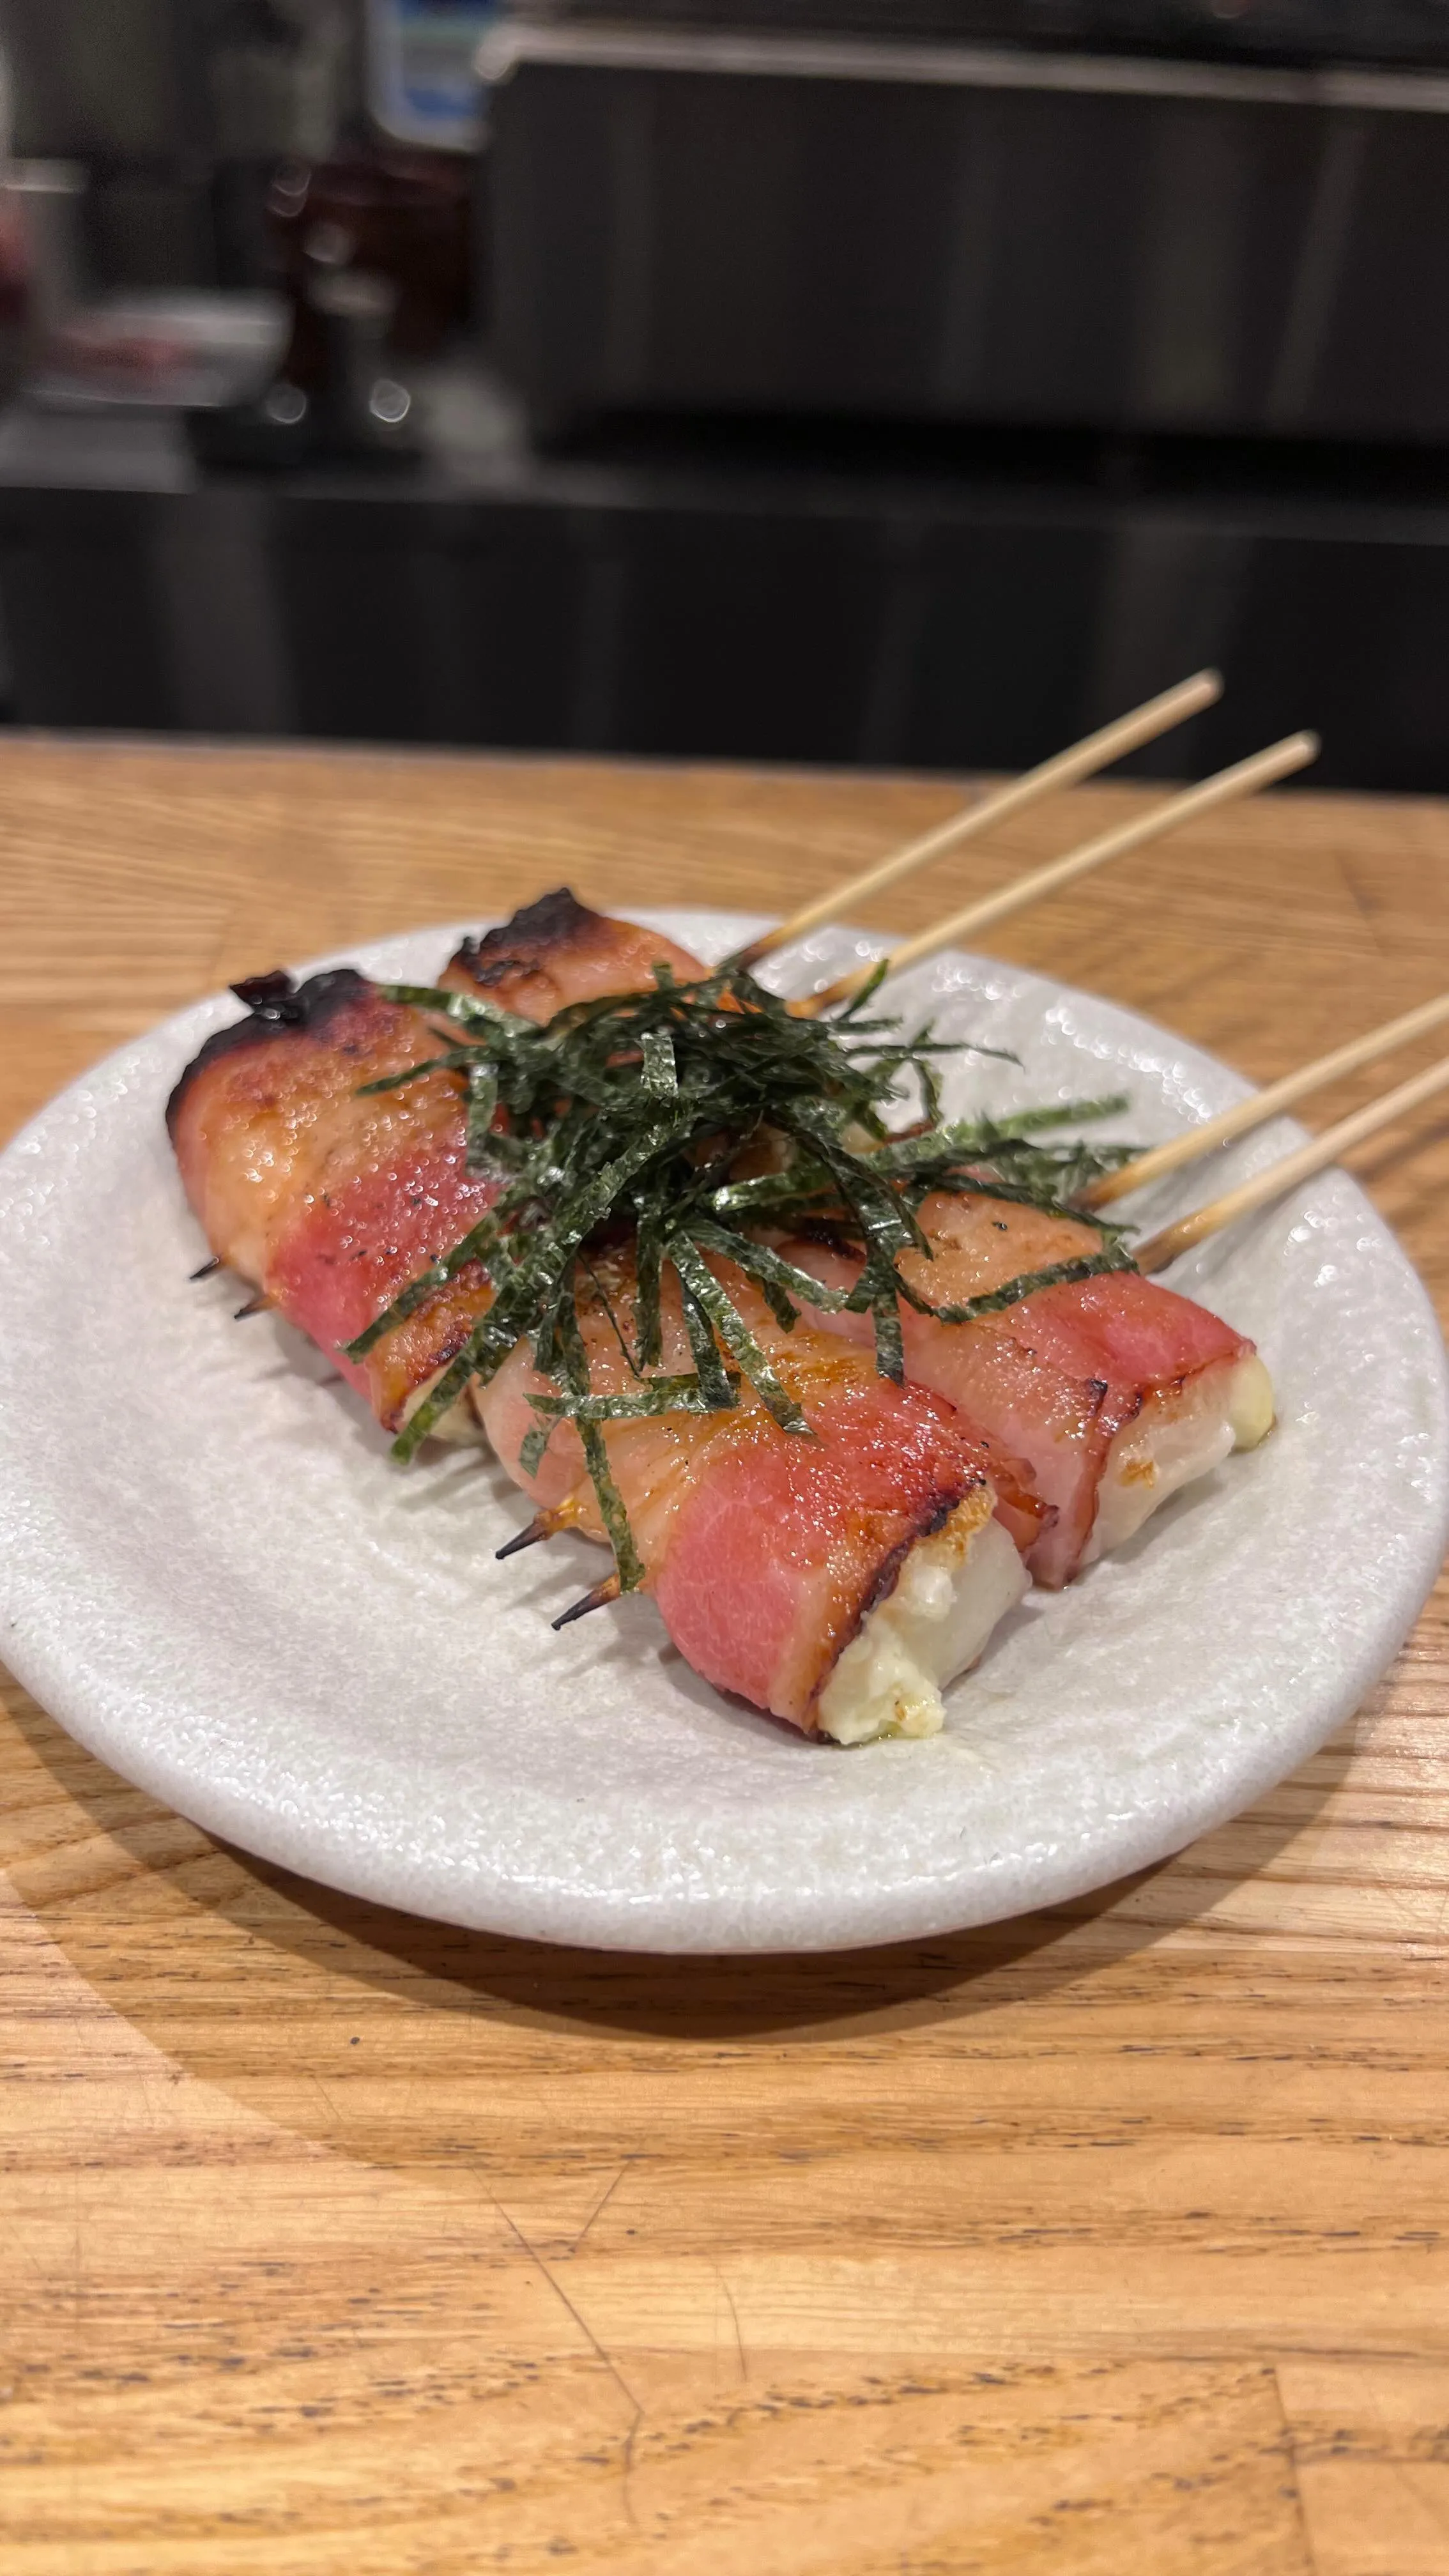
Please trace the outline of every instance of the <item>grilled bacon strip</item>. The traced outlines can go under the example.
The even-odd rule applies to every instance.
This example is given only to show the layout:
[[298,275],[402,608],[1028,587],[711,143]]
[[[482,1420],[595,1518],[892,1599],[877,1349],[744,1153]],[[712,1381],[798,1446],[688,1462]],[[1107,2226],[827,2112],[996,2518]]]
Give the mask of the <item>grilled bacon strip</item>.
[[[257,978],[238,989],[253,1015],[209,1040],[173,1091],[166,1115],[184,1184],[213,1251],[330,1354],[390,1431],[460,1348],[493,1294],[481,1266],[462,1271],[358,1364],[340,1353],[425,1266],[469,1233],[499,1194],[494,1177],[467,1171],[463,1090],[457,1076],[441,1071],[393,1092],[359,1098],[360,1085],[427,1059],[437,1051],[434,1026],[417,1010],[388,1001],[355,970],[341,968],[294,987],[283,974]],[[640,985],[658,960],[685,977],[701,971],[688,954],[662,935],[592,912],[562,890],[517,913],[510,923],[460,947],[440,979],[451,988],[478,991],[518,1015],[544,1020],[568,1003]],[[456,1408],[451,1430],[467,1433],[468,1409]]]
[[435,1035],[422,1014],[389,1001],[353,970],[339,970],[283,991],[287,979],[262,979],[242,995],[271,988],[252,1017],[207,1042],[172,1094],[166,1114],[184,1185],[213,1251],[322,1347],[390,1429],[400,1424],[409,1399],[456,1353],[487,1297],[484,1274],[460,1275],[359,1365],[340,1351],[428,1262],[460,1241],[498,1195],[496,1179],[467,1171],[463,1096],[457,1078],[441,1072],[380,1096],[358,1096],[361,1085],[435,1054]]
[[[786,1334],[750,1281],[726,1262],[713,1264],[814,1436],[784,1435],[748,1383],[731,1412],[667,1415],[602,1425],[609,1465],[671,1638],[698,1672],[811,1732],[934,1732],[942,1684],[976,1658],[998,1618],[1026,1589],[1017,1548],[1050,1517],[1010,1462],[973,1437],[953,1407],[917,1388],[898,1388],[878,1375],[871,1355],[801,1324]],[[529,1397],[550,1392],[522,1344],[476,1398],[494,1447],[520,1485],[560,1524],[603,1536],[577,1428],[561,1421],[531,1474],[519,1462],[524,1439],[539,1421]],[[640,1383],[620,1344],[634,1341],[633,1251],[623,1245],[598,1256],[577,1307],[594,1392],[626,1395]],[[676,1283],[665,1274],[659,1374],[687,1373],[693,1365]],[[920,1596],[935,1583],[935,1619],[903,1620],[902,1589]]]
[[592,912],[563,887],[537,900],[479,938],[465,938],[439,980],[448,988],[476,994],[521,1017],[545,1023],[568,1005],[648,987],[656,965],[668,965],[681,981],[696,980],[707,971],[697,959],[662,934],[620,918]]
[[[1028,1564],[1037,1582],[1057,1589],[1104,1552],[1124,1542],[1168,1496],[1220,1463],[1232,1448],[1254,1446],[1272,1424],[1272,1388],[1252,1344],[1198,1304],[1130,1270],[1039,1290],[999,1312],[964,1325],[944,1324],[901,1305],[907,1379],[944,1396],[1030,1467],[1038,1495],[1055,1507],[1052,1520],[1029,1547]],[[1087,1225],[1011,1201],[942,1192],[927,1195],[918,1213],[934,1257],[902,1255],[901,1274],[934,1306],[968,1303],[1018,1277],[1095,1253],[1102,1238]],[[827,1245],[800,1241],[786,1246],[787,1257],[832,1288],[853,1285],[860,1261]],[[868,1317],[820,1314],[823,1328],[862,1342],[871,1338]]]
[[[908,1379],[944,1396],[1001,1455],[1028,1462],[1037,1493],[1053,1511],[1026,1539],[1035,1580],[1057,1589],[1102,1554],[1125,1542],[1172,1493],[1210,1471],[1232,1448],[1255,1446],[1273,1422],[1272,1387],[1251,1343],[1192,1300],[1130,1271],[1048,1289],[968,1326],[941,1325],[901,1307]],[[584,912],[569,897],[553,896],[458,953],[445,979],[531,1014],[534,992],[547,1010],[641,981],[653,963],[655,934]],[[1092,1227],[1018,1204],[941,1192],[926,1198],[919,1215],[934,1257],[906,1254],[900,1264],[911,1286],[937,1306],[967,1303],[1014,1278],[1097,1253],[1102,1239]],[[821,1247],[795,1244],[788,1255],[831,1286],[852,1284],[858,1265]],[[826,1329],[864,1345],[874,1337],[869,1317],[819,1316]],[[687,953],[674,948],[669,961],[683,979],[705,971]],[[606,978],[624,965],[623,937],[645,943],[612,987]]]
[[[736,1414],[610,1427],[608,1444],[665,1624],[688,1660],[710,1679],[803,1728],[854,1740],[884,1731],[929,1732],[941,1723],[940,1685],[971,1659],[1025,1584],[1017,1549],[996,1517],[998,1465],[1015,1535],[1039,1530],[1045,1510],[938,1397],[880,1381],[869,1359],[802,1326],[787,1338],[743,1281],[738,1287],[812,1424],[814,1440],[783,1433],[748,1390]],[[167,1115],[184,1183],[214,1252],[270,1297],[281,1314],[333,1353],[488,1209],[498,1184],[466,1169],[464,1088],[445,1070],[393,1091],[359,1098],[359,1086],[436,1052],[429,1022],[346,970],[295,987],[281,975],[240,988],[252,1017],[208,1042],[175,1089]],[[699,970],[674,944],[553,897],[458,953],[446,975],[530,1016],[639,982],[661,956],[683,976]],[[462,1271],[361,1363],[337,1362],[390,1428],[457,1350],[492,1296],[485,1274]],[[480,1401],[517,1473],[522,1428],[511,1438],[502,1399],[511,1391],[531,1427],[519,1353]],[[600,1393],[623,1358],[600,1309],[582,1315]],[[666,1366],[689,1368],[688,1344],[676,1305]],[[591,1489],[578,1490],[578,1457],[569,1485],[577,1525],[590,1529]],[[552,1449],[567,1464],[571,1431],[563,1427]]]

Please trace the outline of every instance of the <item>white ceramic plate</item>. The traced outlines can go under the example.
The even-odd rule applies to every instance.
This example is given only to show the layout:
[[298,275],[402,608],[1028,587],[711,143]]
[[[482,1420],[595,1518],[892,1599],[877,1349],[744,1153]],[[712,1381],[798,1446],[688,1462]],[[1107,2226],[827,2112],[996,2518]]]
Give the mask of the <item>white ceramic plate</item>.
[[[51,1104],[0,1159],[0,1644],[15,1673],[82,1742],[135,1782],[241,1846],[346,1889],[454,1922],[556,1940],[676,1952],[820,1949],[937,1933],[1069,1897],[1164,1856],[1250,1801],[1327,1737],[1392,1659],[1439,1568],[1449,1522],[1445,1354],[1431,1309],[1405,1257],[1355,1184],[1333,1173],[1176,1275],[1261,1346],[1277,1383],[1281,1427],[1258,1454],[1232,1462],[1064,1596],[1032,1598],[953,1693],[944,1737],[840,1753],[721,1700],[669,1648],[651,1604],[635,1598],[555,1638],[545,1623],[595,1576],[593,1551],[567,1540],[498,1567],[492,1553],[525,1514],[496,1468],[470,1453],[438,1452],[408,1471],[318,1355],[267,1316],[233,1326],[234,1280],[187,1281],[205,1248],[183,1203],[161,1120],[167,1089],[202,1040],[238,1009],[218,996],[123,1049]],[[948,1087],[952,1110],[1127,1089],[1126,1134],[1152,1141],[1242,1096],[1242,1082],[1207,1056],[1103,1001],[955,953],[902,984],[903,1005],[938,1004],[942,1030],[1017,1050],[1022,1066],[964,1060]],[[354,952],[376,974],[432,977],[457,938],[445,927]],[[695,951],[717,956],[760,925],[720,913],[649,916]],[[794,990],[879,944],[835,930],[792,958]],[[1256,1169],[1297,1133],[1283,1122],[1212,1173]],[[1203,1192],[1192,1177],[1151,1204],[1152,1223]]]

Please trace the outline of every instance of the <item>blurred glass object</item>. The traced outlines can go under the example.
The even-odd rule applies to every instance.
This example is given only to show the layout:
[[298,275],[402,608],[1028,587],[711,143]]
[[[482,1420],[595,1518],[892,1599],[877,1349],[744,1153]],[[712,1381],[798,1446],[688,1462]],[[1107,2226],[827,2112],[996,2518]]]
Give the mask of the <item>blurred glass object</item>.
[[30,393],[50,408],[79,409],[111,406],[210,411],[252,399],[273,375],[287,338],[287,313],[282,298],[265,293],[204,291],[185,294],[162,292],[110,296],[73,308],[49,335]]
[[81,224],[86,173],[73,163],[18,161],[9,158],[7,134],[5,151],[0,156],[0,399],[9,398],[44,359],[57,334],[67,326],[85,298],[86,276]]
[[481,139],[480,85],[474,62],[477,45],[501,12],[490,0],[366,0],[368,105],[382,131],[407,143],[462,152],[475,150]]
[[310,304],[324,327],[325,373],[316,405],[316,436],[330,453],[365,458],[415,452],[408,425],[413,406],[411,392],[389,369],[390,334],[398,299],[393,281],[355,267],[321,267],[310,292]]
[[308,409],[307,398],[299,388],[283,380],[278,380],[269,390],[264,399],[263,410],[266,417],[282,429],[293,429],[299,427],[305,419]]
[[389,429],[397,429],[407,420],[411,409],[412,399],[409,389],[397,381],[383,377],[376,380],[369,393],[368,406],[371,414]]
[[286,163],[275,172],[267,201],[267,225],[277,273],[293,307],[294,330],[285,373],[305,388],[317,381],[323,362],[321,335],[312,325],[311,283],[318,265],[351,266],[390,281],[396,292],[389,344],[405,359],[433,355],[470,316],[473,171],[469,162],[385,144],[320,164]]
[[85,225],[97,281],[127,290],[263,284],[262,206],[271,169],[280,156],[325,159],[359,105],[360,0],[0,0],[0,20],[12,58],[16,106],[16,149],[22,156],[80,160],[90,176]]
[[418,452],[418,406],[409,368],[437,353],[470,314],[473,167],[459,156],[426,153],[381,142],[322,164],[286,161],[274,171],[265,210],[271,265],[288,304],[289,332],[271,387],[197,435],[209,461],[290,465],[305,457],[412,460]]
[[7,161],[0,184],[0,217],[5,229],[7,307],[19,297],[36,348],[65,326],[85,298],[88,282],[82,228],[86,183],[85,170],[77,163],[58,161]]

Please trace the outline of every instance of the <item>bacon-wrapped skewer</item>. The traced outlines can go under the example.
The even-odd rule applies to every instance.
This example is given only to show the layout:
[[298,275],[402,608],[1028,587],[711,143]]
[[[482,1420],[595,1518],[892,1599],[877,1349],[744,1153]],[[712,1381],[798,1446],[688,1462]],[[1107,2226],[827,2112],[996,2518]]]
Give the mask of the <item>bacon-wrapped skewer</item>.
[[[337,969],[294,987],[286,975],[262,976],[236,988],[252,1015],[208,1040],[171,1095],[166,1117],[187,1193],[215,1254],[330,1355],[388,1429],[396,1429],[418,1397],[460,1348],[493,1293],[476,1263],[440,1290],[359,1364],[344,1349],[420,1271],[470,1233],[500,1194],[495,1174],[469,1171],[463,1092],[457,1077],[441,1072],[379,1094],[361,1088],[436,1055],[436,1028],[421,1012],[388,999],[354,969]],[[482,940],[463,943],[444,980],[485,994],[503,1009],[544,1021],[569,1002],[647,982],[656,961],[687,977],[700,971],[688,954],[661,935],[587,911],[562,892],[527,908]],[[471,1411],[458,1406],[443,1436],[477,1436]]]
[[[804,1728],[854,1741],[885,1732],[929,1733],[941,1724],[940,1688],[970,1661],[1026,1584],[1016,1544],[1040,1530],[1046,1511],[940,1398],[882,1380],[868,1357],[803,1325],[787,1337],[745,1280],[731,1284],[815,1436],[784,1432],[749,1387],[731,1412],[610,1424],[605,1437],[651,1588],[680,1651],[710,1679]],[[184,1182],[213,1250],[330,1353],[388,1427],[395,1427],[463,1345],[494,1293],[480,1264],[463,1267],[359,1362],[339,1354],[433,1258],[455,1246],[497,1200],[499,1180],[467,1168],[466,1096],[460,1075],[441,1070],[380,1093],[361,1088],[428,1060],[437,1044],[433,1022],[344,969],[295,988],[279,975],[240,988],[252,1017],[208,1042],[176,1088],[167,1113]],[[553,899],[460,953],[447,973],[510,1010],[538,1017],[648,976],[655,962],[697,971],[673,944]],[[522,1352],[478,1397],[519,1480],[523,1429],[537,1422]],[[544,1472],[584,1531],[599,1526],[578,1488],[579,1432],[561,1425]],[[597,1392],[608,1394],[623,1357],[602,1303],[583,1299],[579,1318]],[[663,1370],[688,1368],[690,1347],[676,1302],[665,1299]],[[616,1314],[630,1297],[615,1264]]]
[[[673,1641],[704,1677],[801,1726],[853,1743],[882,1733],[927,1734],[940,1728],[944,1685],[975,1662],[998,1620],[1027,1589],[1021,1556],[1050,1516],[1012,1463],[972,1434],[956,1409],[918,1388],[899,1388],[878,1374],[872,1356],[802,1324],[786,1334],[750,1281],[723,1263],[716,1270],[812,1437],[786,1435],[747,1383],[728,1412],[665,1412],[598,1426],[647,1578]],[[540,1460],[524,1465],[525,1446],[554,1392],[521,1344],[476,1399],[496,1452],[545,1513],[548,1527],[604,1536],[578,1428],[560,1419]],[[598,1256],[576,1309],[595,1396],[645,1401],[651,1380],[685,1377],[694,1364],[676,1285],[664,1285],[660,1362],[641,1376],[624,1354],[636,1331],[633,1256],[625,1245]]]
[[[1054,1589],[1131,1537],[1170,1496],[1213,1470],[1233,1449],[1256,1446],[1273,1423],[1272,1385],[1253,1345],[1196,1302],[1128,1270],[1049,1287],[967,1325],[941,1323],[901,1305],[907,1380],[942,1395],[1005,1453],[1030,1466],[1037,1494],[1054,1508],[1031,1542],[1028,1562],[1036,1581]],[[1100,1233],[1078,1220],[1009,1200],[931,1192],[917,1213],[932,1254],[904,1253],[898,1265],[908,1285],[937,1308],[969,1304],[1018,1278],[1091,1257],[1100,1250]],[[853,1286],[860,1262],[818,1243],[784,1246],[796,1265],[836,1288]],[[477,974],[465,948],[444,980],[500,997],[497,965],[483,942]],[[874,1338],[868,1315],[820,1315],[824,1327],[863,1346]],[[558,925],[579,951],[596,949],[595,915]],[[671,962],[681,975],[702,975],[704,967],[676,952]],[[647,942],[653,935],[616,922],[612,930]]]
[[[1215,1468],[1232,1449],[1256,1446],[1273,1423],[1273,1399],[1267,1373],[1250,1342],[1193,1301],[1129,1270],[1043,1288],[969,1324],[943,1322],[901,1306],[906,1376],[955,1403],[1031,1468],[1037,1494],[1055,1507],[1053,1519],[1031,1545],[1028,1561],[1035,1579],[1052,1589],[1131,1536],[1170,1495]],[[906,1283],[934,1307],[951,1307],[990,1295],[1009,1281],[1092,1255],[1101,1237],[1086,1224],[1003,1198],[931,1193],[917,1211],[932,1257],[907,1251],[898,1264]],[[792,1261],[832,1288],[850,1287],[860,1271],[860,1259],[827,1244],[801,1241],[785,1246]],[[837,1313],[819,1317],[827,1330],[869,1340],[869,1318]]]
[[[729,1298],[814,1436],[785,1432],[751,1386],[728,1412],[651,1412],[597,1426],[644,1574],[682,1651],[709,1677],[798,1724],[853,1737],[939,1725],[941,1684],[970,1661],[1023,1581],[1004,1536],[1009,1530],[1040,1580],[1056,1585],[1137,1526],[1159,1500],[1267,1427],[1272,1401],[1251,1345],[1188,1302],[1127,1272],[1051,1286],[965,1325],[902,1310],[907,1387],[892,1387],[863,1349],[872,1320],[834,1311],[789,1333],[747,1278],[729,1274]],[[253,1017],[210,1042],[178,1086],[169,1115],[185,1182],[215,1251],[332,1354],[389,1429],[402,1424],[492,1309],[493,1283],[480,1261],[466,1261],[356,1358],[344,1351],[430,1263],[460,1244],[500,1196],[497,1172],[469,1169],[465,1080],[455,1065],[424,1072],[395,1089],[367,1089],[425,1063],[437,1050],[436,1022],[343,969],[295,989],[280,975],[240,988]],[[651,985],[658,966],[687,983],[704,970],[674,943],[553,895],[457,953],[442,981],[520,1017],[549,1022],[561,1009]],[[1092,1256],[1101,1237],[1072,1218],[988,1196],[938,1191],[919,1210],[934,1256],[901,1254],[905,1284],[936,1307],[969,1303],[1024,1275]],[[603,1535],[578,1429],[564,1421],[537,1463],[537,1401],[550,1395],[521,1344],[485,1384],[475,1381],[438,1428],[468,1437],[481,1419],[509,1470],[549,1508],[550,1524]],[[687,1377],[693,1346],[676,1295],[666,1299],[662,1348],[650,1371],[625,1363],[620,1323],[634,1303],[628,1254],[611,1254],[613,1289],[576,1301],[592,1399],[608,1402],[653,1377]],[[839,1294],[854,1284],[860,1262],[846,1247],[819,1241],[786,1247],[796,1266]]]
[[[1272,1386],[1252,1344],[1194,1301],[1128,1270],[1048,1287],[967,1325],[941,1323],[901,1305],[907,1379],[946,1397],[973,1425],[1031,1470],[1037,1494],[1054,1509],[1031,1543],[1029,1565],[1036,1580],[1053,1589],[1128,1539],[1169,1496],[1213,1470],[1232,1449],[1254,1446],[1273,1424]],[[940,1191],[928,1195],[917,1213],[933,1257],[905,1252],[898,1263],[907,1284],[936,1308],[968,1304],[1022,1277],[1088,1258],[1100,1250],[1101,1234],[1079,1220],[1012,1201]],[[836,1289],[853,1286],[860,1262],[828,1245],[793,1243],[783,1247],[795,1264]],[[499,953],[486,942],[453,960],[444,981],[501,998]],[[602,945],[591,914],[571,922],[566,912],[556,925],[574,954],[596,955]],[[510,931],[491,934],[523,969],[508,989],[513,997],[530,989],[523,976],[544,973]],[[819,1315],[825,1328],[865,1346],[874,1336],[868,1315]],[[564,996],[555,970],[548,974],[543,996],[556,1009]],[[703,974],[700,963],[676,952],[670,962],[681,975]],[[614,922],[611,930],[647,942],[654,934]],[[543,917],[559,897],[532,909]],[[592,980],[590,996],[608,987]]]

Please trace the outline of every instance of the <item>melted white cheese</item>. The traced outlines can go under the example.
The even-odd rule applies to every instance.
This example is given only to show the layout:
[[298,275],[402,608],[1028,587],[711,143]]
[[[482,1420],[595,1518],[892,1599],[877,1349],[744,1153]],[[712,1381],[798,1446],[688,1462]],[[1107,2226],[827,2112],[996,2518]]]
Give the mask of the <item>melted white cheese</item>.
[[[430,1438],[457,1445],[483,1445],[485,1436],[471,1400],[472,1390],[471,1384],[433,1427]],[[425,1401],[443,1373],[439,1368],[410,1393],[404,1404],[401,1420],[405,1425]]]
[[969,1497],[942,1530],[912,1547],[893,1591],[869,1613],[855,1639],[844,1649],[818,1702],[820,1731],[849,1746],[888,1736],[923,1738],[941,1731],[944,1715],[942,1693],[950,1681],[975,1663],[997,1623],[1028,1589],[1028,1579],[1017,1549],[1000,1523],[990,1516],[990,1496]]
[[1271,1379],[1255,1353],[1233,1364],[1206,1370],[1175,1398],[1151,1400],[1111,1446],[1100,1486],[1096,1518],[1082,1562],[1088,1564],[1127,1541],[1171,1495],[1214,1469],[1234,1450],[1256,1447],[1273,1426],[1274,1402]]

